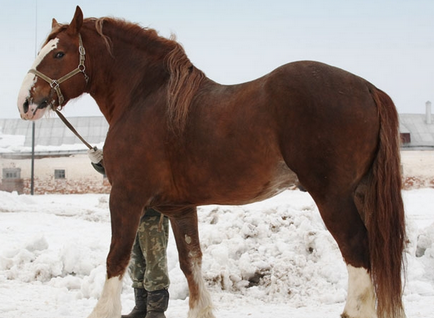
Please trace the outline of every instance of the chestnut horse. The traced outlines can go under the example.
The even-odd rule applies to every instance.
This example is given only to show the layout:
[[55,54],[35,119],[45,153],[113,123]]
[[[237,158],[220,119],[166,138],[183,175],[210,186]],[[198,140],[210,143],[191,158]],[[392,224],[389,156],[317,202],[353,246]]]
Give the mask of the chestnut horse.
[[189,318],[213,318],[211,299],[201,275],[201,253],[197,222],[197,206],[212,204],[246,204],[273,196],[294,184],[302,186],[313,198],[329,231],[337,242],[348,269],[349,284],[347,300],[342,317],[361,318],[400,318],[405,316],[402,301],[403,248],[406,236],[401,184],[397,112],[390,97],[365,80],[340,69],[316,62],[306,61],[287,64],[256,80],[238,85],[221,85],[209,79],[190,62],[183,49],[175,40],[161,37],[153,30],[114,18],[84,18],[78,6],[70,25],[62,25],[53,20],[52,30],[25,79],[17,100],[22,119],[37,120],[48,109],[62,108],[70,100],[86,92],[94,98],[110,126],[104,148],[104,163],[111,186],[110,204],[112,239],[107,261],[107,276],[100,299],[89,318],[115,318],[121,315],[120,296],[122,283],[141,214],[145,207],[153,207],[170,218],[179,253],[180,265],[189,285]]

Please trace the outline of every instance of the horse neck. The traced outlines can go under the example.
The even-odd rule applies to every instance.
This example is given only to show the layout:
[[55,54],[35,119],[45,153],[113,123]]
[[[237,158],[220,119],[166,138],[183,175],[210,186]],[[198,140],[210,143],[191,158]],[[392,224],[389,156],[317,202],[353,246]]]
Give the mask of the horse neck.
[[110,38],[111,50],[109,50],[103,37],[96,33],[94,26],[92,32],[83,33],[84,43],[89,60],[89,75],[91,79],[88,91],[95,100],[109,124],[123,113],[133,106],[135,102],[142,102],[146,96],[162,87],[167,85],[169,76],[164,59],[170,49],[150,39],[136,39],[136,43],[129,41],[128,37],[124,37],[122,31],[109,26],[104,26],[104,35]]

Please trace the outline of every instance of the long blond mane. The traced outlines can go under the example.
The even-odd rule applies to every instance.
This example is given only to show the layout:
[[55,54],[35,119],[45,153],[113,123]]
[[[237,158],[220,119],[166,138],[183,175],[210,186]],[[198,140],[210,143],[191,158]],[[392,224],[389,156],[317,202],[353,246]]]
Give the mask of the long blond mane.
[[167,66],[170,72],[170,76],[167,94],[168,104],[167,112],[169,119],[170,128],[176,132],[181,132],[184,130],[187,120],[191,103],[205,76],[203,72],[199,70],[191,63],[180,44],[176,43],[175,48],[167,55],[166,60]]
[[157,41],[167,47],[169,51],[165,58],[166,66],[170,75],[167,92],[167,108],[168,126],[173,132],[180,133],[184,131],[192,101],[205,76],[205,74],[193,65],[187,56],[183,48],[175,39],[173,35],[168,39],[159,36],[155,30],[142,27],[136,24],[127,22],[119,19],[106,18],[94,19],[96,30],[103,40],[106,46],[111,55],[113,44],[110,38],[103,33],[103,26],[106,21],[129,29],[129,34],[132,30],[136,34],[144,36],[153,41]]

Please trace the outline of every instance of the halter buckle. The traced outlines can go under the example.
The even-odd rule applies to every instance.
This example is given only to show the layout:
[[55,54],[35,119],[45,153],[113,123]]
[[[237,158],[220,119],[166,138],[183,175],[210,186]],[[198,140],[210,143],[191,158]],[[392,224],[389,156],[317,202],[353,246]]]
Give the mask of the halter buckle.
[[58,80],[52,80],[52,82],[50,84],[51,88],[55,89],[59,87],[60,83],[59,84]]

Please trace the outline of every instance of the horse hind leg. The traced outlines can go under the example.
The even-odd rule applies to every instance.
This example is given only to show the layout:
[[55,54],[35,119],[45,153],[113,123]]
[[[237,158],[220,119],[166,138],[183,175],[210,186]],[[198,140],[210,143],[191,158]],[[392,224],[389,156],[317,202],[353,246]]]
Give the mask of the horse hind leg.
[[329,197],[324,203],[317,203],[322,217],[328,229],[336,241],[347,265],[348,275],[348,286],[347,301],[341,318],[377,318],[375,306],[376,301],[373,284],[369,272],[370,265],[369,256],[369,248],[367,232],[366,228],[351,195],[344,196],[337,196],[333,198]]
[[202,275],[201,267],[202,261],[202,253],[200,247],[197,222],[197,212],[196,208],[191,207],[184,210],[180,217],[175,216],[170,218],[171,224],[178,250],[179,256],[180,266],[187,280],[189,289],[189,308],[188,318],[215,318],[212,311],[213,307],[210,295],[205,285]]
[[[361,267],[355,267],[347,263],[348,279],[348,291],[346,304],[342,318],[362,317],[373,318],[377,317],[375,306],[376,301],[374,288],[371,277],[367,268]],[[364,225],[364,220],[365,218],[363,213],[364,197],[367,187],[367,180],[363,179],[359,184],[353,198],[354,204],[359,215]]]

